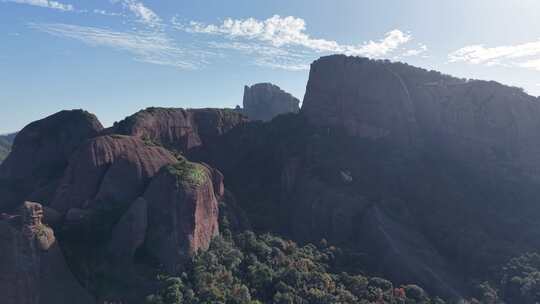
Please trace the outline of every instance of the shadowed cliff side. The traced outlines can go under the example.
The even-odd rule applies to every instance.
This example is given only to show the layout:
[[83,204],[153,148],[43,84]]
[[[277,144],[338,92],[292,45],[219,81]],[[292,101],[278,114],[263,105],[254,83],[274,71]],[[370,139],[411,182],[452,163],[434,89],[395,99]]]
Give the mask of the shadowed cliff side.
[[254,122],[240,126],[223,136],[217,149],[204,149],[192,156],[218,167],[227,178],[227,186],[236,196],[257,230],[277,232],[301,241],[317,241],[324,238],[351,251],[351,263],[402,283],[418,282],[434,293],[455,299],[467,293],[471,277],[480,280],[492,277],[495,268],[521,253],[540,249],[540,243],[535,236],[540,232],[539,209],[535,203],[540,194],[536,159],[540,145],[540,109],[538,98],[527,95],[519,89],[492,82],[465,80],[397,63],[336,55],[322,58],[313,63],[301,114],[281,116],[268,123]]
[[298,113],[299,109],[299,100],[290,94],[286,92],[277,86],[270,83],[260,83],[250,86],[244,86],[243,109],[238,109],[250,119],[255,121],[259,120],[264,121],[269,121],[280,114],[293,113]]

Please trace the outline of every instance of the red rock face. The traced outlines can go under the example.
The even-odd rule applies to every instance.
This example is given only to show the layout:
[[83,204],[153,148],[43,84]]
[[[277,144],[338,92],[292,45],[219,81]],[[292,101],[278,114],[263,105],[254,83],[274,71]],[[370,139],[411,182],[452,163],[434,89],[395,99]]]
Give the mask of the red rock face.
[[27,126],[16,136],[11,154],[0,166],[0,178],[1,184],[8,185],[6,189],[0,189],[1,194],[4,199],[0,205],[0,209],[10,209],[20,204],[26,199],[33,199],[43,201],[48,204],[56,186],[55,182],[62,174],[68,163],[69,157],[78,146],[88,139],[95,136],[102,130],[102,126],[95,116],[82,110],[73,110],[71,111],[62,111],[41,120],[32,123]]
[[75,298],[77,303],[87,304],[94,303],[92,297],[82,288],[68,269],[62,253],[56,241],[53,230],[42,223],[43,212],[41,204],[26,201],[21,209],[22,224],[18,225],[11,220],[0,220],[0,270],[0,291],[2,304],[64,304],[73,303]]
[[[157,176],[153,179],[144,196],[148,204],[148,225],[146,247],[171,272],[177,270],[183,261],[200,249],[204,250],[208,248],[211,239],[219,233],[218,216],[218,203],[213,181],[220,180],[214,177],[215,172],[211,171],[205,166],[188,162],[179,168],[175,165],[163,168]],[[218,188],[223,186],[219,183]]]
[[191,109],[187,110],[178,108],[148,108],[137,113],[116,124],[109,132],[135,136],[143,139],[147,141],[158,143],[169,149],[185,153],[202,145],[210,144],[214,138],[226,132],[246,120],[242,115],[231,110],[215,109]]
[[112,135],[98,137],[85,143],[72,157],[53,200],[52,207],[61,212],[66,212],[71,208],[83,208],[90,207],[96,202],[113,204],[118,203],[126,204],[134,200],[144,192],[146,186],[155,173],[163,166],[176,162],[175,158],[166,150],[160,147],[150,145],[135,137]]
[[147,201],[143,198],[139,198],[134,201],[126,212],[122,216],[113,229],[111,238],[108,249],[110,254],[113,258],[113,263],[126,264],[131,263],[136,251],[144,242],[146,236],[147,222]]

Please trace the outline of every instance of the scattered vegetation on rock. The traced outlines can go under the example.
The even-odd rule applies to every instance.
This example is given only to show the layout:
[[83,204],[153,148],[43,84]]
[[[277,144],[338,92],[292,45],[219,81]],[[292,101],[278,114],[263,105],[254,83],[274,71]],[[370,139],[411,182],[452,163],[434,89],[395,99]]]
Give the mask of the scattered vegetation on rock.
[[167,166],[168,172],[177,176],[179,182],[186,182],[192,185],[196,186],[201,184],[208,178],[204,166],[189,161],[184,158],[180,158],[178,162],[174,164]]

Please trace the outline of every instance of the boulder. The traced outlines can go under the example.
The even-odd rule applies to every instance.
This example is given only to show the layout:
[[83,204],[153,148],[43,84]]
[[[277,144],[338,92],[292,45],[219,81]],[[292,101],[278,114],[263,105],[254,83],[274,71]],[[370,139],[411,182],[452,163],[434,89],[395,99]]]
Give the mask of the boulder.
[[270,83],[260,83],[253,85],[244,87],[243,108],[242,112],[252,120],[257,120],[268,121],[278,115],[288,113],[297,113],[299,110],[299,100],[290,94],[286,92],[277,86]]

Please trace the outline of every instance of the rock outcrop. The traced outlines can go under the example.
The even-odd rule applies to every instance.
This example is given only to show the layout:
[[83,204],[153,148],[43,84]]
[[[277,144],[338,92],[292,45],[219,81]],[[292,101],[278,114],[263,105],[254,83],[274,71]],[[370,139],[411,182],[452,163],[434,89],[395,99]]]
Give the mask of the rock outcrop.
[[154,256],[171,272],[177,271],[184,261],[199,250],[207,249],[211,239],[219,233],[218,216],[218,199],[223,195],[222,175],[216,170],[210,170],[207,166],[183,160],[177,163],[163,168],[157,176],[153,179],[144,196],[148,204],[148,226],[145,247]]
[[215,138],[225,133],[246,120],[242,115],[232,110],[222,109],[192,109],[170,108],[148,108],[137,113],[114,125],[108,132],[134,136],[138,137],[146,141],[161,145],[171,150],[183,153],[187,153],[194,149],[205,145],[212,144]]
[[2,303],[7,304],[64,304],[73,303],[75,298],[77,303],[86,304],[96,303],[94,299],[83,289],[69,270],[56,240],[53,230],[42,222],[43,210],[40,204],[26,201],[20,209],[20,214],[7,220],[0,220],[0,270],[0,291]]
[[82,110],[74,110],[70,111],[62,111],[41,120],[31,123],[18,133],[14,141],[12,152],[0,166],[0,193],[3,199],[0,205],[0,210],[8,210],[20,204],[26,199],[37,200],[49,204],[56,187],[56,183],[61,176],[68,163],[70,156],[84,141],[95,136],[102,130],[102,126],[94,115]]
[[243,108],[242,112],[252,120],[257,120],[268,121],[278,115],[288,113],[297,113],[299,110],[299,100],[290,94],[284,91],[277,86],[270,83],[261,83],[250,86],[244,86]]
[[53,200],[51,206],[58,211],[64,213],[71,208],[90,208],[100,204],[120,204],[126,206],[142,194],[153,176],[164,166],[176,162],[176,158],[168,151],[161,147],[153,145],[136,137],[117,135],[107,135],[94,138],[81,146],[70,159],[69,165],[60,183]]

